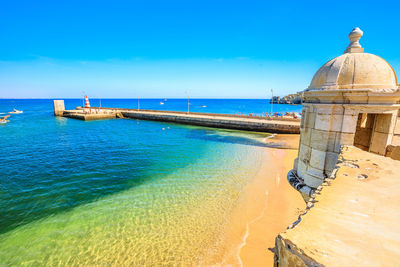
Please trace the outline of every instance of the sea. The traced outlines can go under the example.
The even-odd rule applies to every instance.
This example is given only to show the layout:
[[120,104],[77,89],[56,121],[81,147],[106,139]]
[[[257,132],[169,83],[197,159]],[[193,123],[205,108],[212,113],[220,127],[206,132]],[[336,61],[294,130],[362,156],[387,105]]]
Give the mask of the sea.
[[[0,99],[0,117],[15,109],[23,110],[23,114],[12,114],[8,123],[0,126],[0,266],[192,266],[217,264],[224,253],[223,236],[233,210],[240,200],[243,188],[252,181],[260,167],[267,134],[209,128],[158,122],[122,119],[91,121],[82,121],[53,116],[52,99]],[[90,99],[93,106],[184,111],[195,112],[262,115],[272,110],[267,99]],[[272,108],[273,112],[301,112],[301,106],[276,104]],[[65,107],[70,110],[82,105],[82,99],[65,99]]]

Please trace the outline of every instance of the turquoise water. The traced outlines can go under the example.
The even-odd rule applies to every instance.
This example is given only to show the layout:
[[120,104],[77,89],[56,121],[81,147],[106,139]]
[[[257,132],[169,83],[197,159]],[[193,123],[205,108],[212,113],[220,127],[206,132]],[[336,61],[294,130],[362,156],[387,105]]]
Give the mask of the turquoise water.
[[[205,265],[217,262],[225,249],[221,246],[224,226],[229,222],[229,215],[236,204],[245,185],[255,176],[262,159],[264,134],[248,133],[136,120],[111,120],[87,122],[63,118],[57,118],[52,115],[52,104],[50,100],[0,100],[0,114],[15,108],[24,110],[24,114],[12,115],[8,124],[0,126],[0,136],[2,143],[0,150],[0,265],[7,265],[123,265],[147,266],[164,265]],[[235,113],[236,100],[218,111],[218,100],[202,100],[206,106],[216,107],[205,112]],[[138,100],[102,100],[103,106],[132,107]],[[80,100],[68,100],[65,105],[73,107],[80,104]],[[185,100],[175,100],[175,107],[170,110],[179,110],[178,106],[184,106]],[[147,100],[149,107],[159,105],[159,100]],[[246,101],[243,105],[251,106],[251,99]],[[287,109],[299,106],[280,106]],[[246,109],[257,114],[257,110]]]

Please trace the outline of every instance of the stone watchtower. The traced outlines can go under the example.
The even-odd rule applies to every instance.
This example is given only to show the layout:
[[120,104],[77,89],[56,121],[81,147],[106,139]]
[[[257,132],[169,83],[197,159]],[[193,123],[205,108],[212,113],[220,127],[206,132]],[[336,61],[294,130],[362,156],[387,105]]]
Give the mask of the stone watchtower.
[[400,146],[400,123],[397,123],[400,109],[400,93],[396,75],[392,67],[383,59],[375,55],[366,53],[359,43],[363,33],[359,28],[355,28],[349,35],[350,43],[343,55],[336,57],[323,65],[314,76],[309,87],[304,92],[303,114],[300,129],[301,133],[298,157],[295,161],[294,168],[287,176],[291,184],[305,195],[312,193],[312,189],[317,187],[329,176],[336,165],[341,145],[353,145],[370,152],[385,155],[387,145],[394,143]]

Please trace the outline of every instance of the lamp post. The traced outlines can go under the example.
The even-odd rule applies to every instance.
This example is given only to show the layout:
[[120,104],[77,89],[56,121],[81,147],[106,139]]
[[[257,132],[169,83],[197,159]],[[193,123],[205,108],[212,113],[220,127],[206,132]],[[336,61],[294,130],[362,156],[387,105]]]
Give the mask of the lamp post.
[[271,93],[272,97],[271,98],[271,117],[273,114],[273,89],[271,89]]
[[85,106],[84,101],[85,97],[85,93],[86,92],[82,91],[83,96],[82,101],[82,107],[84,107]]
[[187,113],[189,114],[190,110],[190,106],[189,108],[190,104],[189,99],[189,95],[187,91],[185,91],[185,94],[187,94]]

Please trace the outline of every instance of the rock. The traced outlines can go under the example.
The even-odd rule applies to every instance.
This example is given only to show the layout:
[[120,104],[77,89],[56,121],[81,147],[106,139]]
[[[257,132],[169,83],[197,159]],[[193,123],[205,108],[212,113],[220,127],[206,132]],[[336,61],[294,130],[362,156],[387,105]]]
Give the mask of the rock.
[[273,97],[270,101],[271,104],[271,102],[275,104],[302,104],[303,98],[301,93],[298,93],[294,94],[290,94],[281,98],[282,97],[277,96]]

